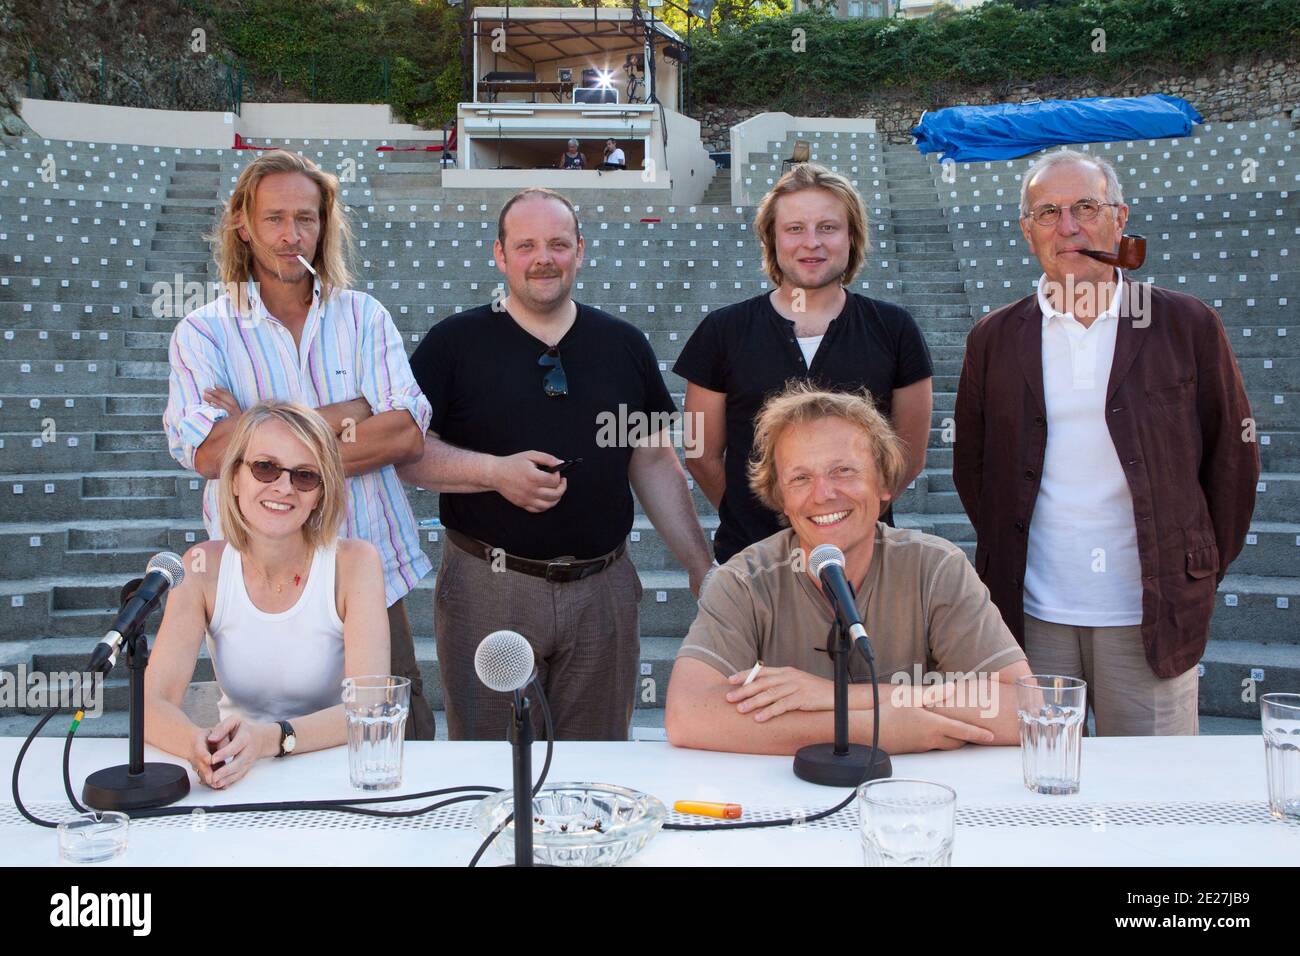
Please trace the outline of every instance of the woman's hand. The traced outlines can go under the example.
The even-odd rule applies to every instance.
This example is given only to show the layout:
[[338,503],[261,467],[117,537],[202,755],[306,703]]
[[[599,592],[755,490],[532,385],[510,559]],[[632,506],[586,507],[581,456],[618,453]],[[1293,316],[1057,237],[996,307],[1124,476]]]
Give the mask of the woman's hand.
[[198,729],[191,740],[190,752],[185,755],[202,783],[210,787],[213,785],[212,753],[208,744],[209,736],[213,731]]
[[[268,725],[246,721],[238,715],[231,715],[201,737],[201,743],[206,751],[209,741],[218,747],[210,756],[209,774],[205,776],[200,770],[202,781],[214,789],[222,789],[240,780],[251,768],[256,761],[271,754],[265,752],[266,742],[269,738]],[[223,762],[224,766],[214,770],[210,768]]]

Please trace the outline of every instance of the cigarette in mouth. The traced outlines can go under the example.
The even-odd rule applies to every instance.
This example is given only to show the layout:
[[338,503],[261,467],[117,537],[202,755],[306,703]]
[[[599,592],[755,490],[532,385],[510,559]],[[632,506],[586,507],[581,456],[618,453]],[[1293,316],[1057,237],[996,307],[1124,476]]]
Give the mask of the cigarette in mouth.
[[300,254],[297,257],[299,261],[303,264],[306,269],[314,275],[317,275],[316,271],[308,261]]

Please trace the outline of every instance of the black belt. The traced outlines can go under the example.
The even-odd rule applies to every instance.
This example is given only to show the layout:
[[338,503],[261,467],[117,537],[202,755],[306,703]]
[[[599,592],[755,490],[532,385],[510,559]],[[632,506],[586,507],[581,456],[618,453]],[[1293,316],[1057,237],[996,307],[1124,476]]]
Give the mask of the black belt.
[[[507,569],[558,583],[565,583],[580,580],[605,570],[625,554],[627,541],[623,541],[615,550],[600,558],[578,561],[569,556],[546,561],[533,560],[504,554],[504,564]],[[446,538],[469,555],[491,562],[498,558],[492,552],[503,553],[487,544],[453,529],[446,528]]]

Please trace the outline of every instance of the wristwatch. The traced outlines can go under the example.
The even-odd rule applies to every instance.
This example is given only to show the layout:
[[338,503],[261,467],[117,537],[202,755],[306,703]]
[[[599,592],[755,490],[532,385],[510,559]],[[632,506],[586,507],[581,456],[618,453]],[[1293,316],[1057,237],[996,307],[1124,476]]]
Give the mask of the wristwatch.
[[279,750],[276,756],[278,758],[286,756],[292,753],[296,746],[296,736],[293,727],[288,721],[280,720],[278,723],[281,732]]

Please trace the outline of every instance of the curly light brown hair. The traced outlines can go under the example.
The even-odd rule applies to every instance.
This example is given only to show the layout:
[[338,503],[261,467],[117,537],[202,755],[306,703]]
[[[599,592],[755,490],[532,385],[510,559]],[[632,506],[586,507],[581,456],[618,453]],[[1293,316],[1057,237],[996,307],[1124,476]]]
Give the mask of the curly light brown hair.
[[777,288],[784,284],[785,278],[777,259],[775,238],[777,202],[781,197],[807,189],[816,188],[824,189],[835,195],[845,207],[850,237],[850,249],[848,263],[840,279],[840,285],[847,285],[853,281],[866,259],[868,238],[868,215],[861,196],[847,178],[820,165],[809,163],[800,163],[793,166],[777,182],[761,201],[754,221],[754,228],[761,245],[764,270]]
[[[753,452],[748,463],[749,488],[762,504],[777,513],[782,524],[787,524],[776,461],[776,446],[785,429],[828,418],[839,418],[859,427],[869,439],[881,490],[890,491],[898,486],[905,472],[907,462],[904,444],[887,419],[877,408],[869,392],[832,392],[819,389],[805,380],[791,380],[782,391],[767,400],[756,419]],[[882,512],[889,503],[882,501]]]
[[335,291],[346,288],[352,283],[347,261],[353,250],[352,231],[339,196],[339,180],[333,175],[324,171],[313,161],[299,154],[280,149],[262,153],[244,168],[231,195],[224,204],[222,214],[214,231],[204,237],[212,245],[222,284],[228,289],[239,289],[242,297],[244,283],[253,279],[253,250],[251,244],[238,235],[239,228],[245,227],[255,242],[255,234],[250,225],[258,185],[265,176],[278,173],[300,173],[315,182],[320,194],[319,210],[320,226],[319,239],[311,264],[320,282],[322,300],[328,299]]

